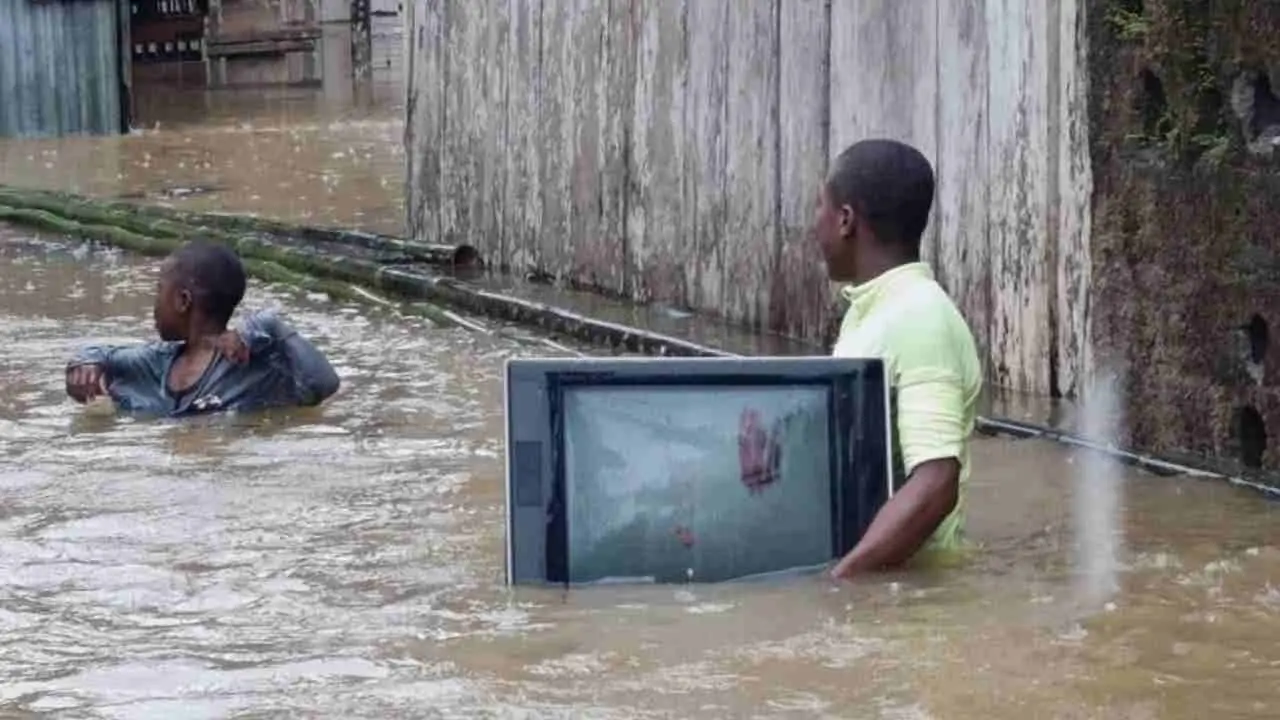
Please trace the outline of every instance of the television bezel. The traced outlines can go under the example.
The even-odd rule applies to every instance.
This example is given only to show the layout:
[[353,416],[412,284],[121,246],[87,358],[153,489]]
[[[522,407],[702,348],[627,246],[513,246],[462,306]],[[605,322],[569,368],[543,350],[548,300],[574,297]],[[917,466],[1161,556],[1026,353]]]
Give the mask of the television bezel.
[[[512,379],[517,373],[539,382],[544,391],[550,392],[552,376],[569,376],[579,385],[600,385],[743,384],[742,379],[788,377],[795,380],[837,382],[843,377],[877,374],[881,377],[885,459],[882,471],[885,479],[885,500],[892,498],[896,489],[894,454],[894,420],[892,389],[883,360],[879,358],[815,356],[673,357],[560,357],[508,358],[505,364],[503,385],[505,478],[504,483],[504,573],[506,586],[532,584],[571,586],[573,582],[548,579],[548,565],[544,556],[540,564],[543,576],[526,579],[515,577],[514,536],[515,532],[516,456],[513,445]],[[542,488],[550,487],[552,495],[541,494],[545,521],[542,550],[546,554],[551,523],[549,508],[554,498],[555,486],[565,480],[554,477],[564,469],[552,461],[552,478],[538,477]],[[554,445],[554,434],[539,441]],[[832,528],[833,539],[841,532],[836,522]],[[550,412],[550,398],[544,398],[542,405]],[[554,420],[549,417],[545,420],[549,426]],[[539,456],[543,467],[548,461]],[[609,382],[592,383],[606,378]]]

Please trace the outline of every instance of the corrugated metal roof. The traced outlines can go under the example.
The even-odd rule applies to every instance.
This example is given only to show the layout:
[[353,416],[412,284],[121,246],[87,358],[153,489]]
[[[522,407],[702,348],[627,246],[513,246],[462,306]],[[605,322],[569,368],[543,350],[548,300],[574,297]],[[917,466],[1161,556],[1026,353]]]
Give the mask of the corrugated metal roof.
[[0,0],[0,136],[42,136],[91,133],[96,135],[121,132],[121,79],[117,29],[119,16],[117,0]]

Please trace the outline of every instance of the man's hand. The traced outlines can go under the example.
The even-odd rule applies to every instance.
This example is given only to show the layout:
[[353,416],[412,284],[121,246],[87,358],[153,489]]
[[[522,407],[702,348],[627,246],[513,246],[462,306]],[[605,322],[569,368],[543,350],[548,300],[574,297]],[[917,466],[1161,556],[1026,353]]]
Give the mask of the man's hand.
[[87,403],[106,393],[106,378],[104,369],[100,365],[87,364],[70,367],[66,374],[66,392],[75,401],[82,404]]
[[208,342],[210,347],[234,364],[241,364],[248,362],[250,355],[248,346],[238,332],[234,330],[227,330],[220,335],[210,338]]

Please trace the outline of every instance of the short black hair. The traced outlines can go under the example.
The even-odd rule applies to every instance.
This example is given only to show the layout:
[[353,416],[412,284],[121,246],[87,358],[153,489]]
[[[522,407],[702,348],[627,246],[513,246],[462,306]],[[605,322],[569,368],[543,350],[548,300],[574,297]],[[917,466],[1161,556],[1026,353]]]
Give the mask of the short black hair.
[[840,154],[827,181],[827,190],[830,198],[837,207],[849,205],[866,220],[880,241],[897,245],[914,259],[919,259],[921,239],[927,226],[935,192],[935,176],[931,164],[916,148],[902,142],[886,139],[869,139],[851,145]]
[[175,280],[191,293],[195,305],[211,319],[226,325],[246,293],[247,279],[243,264],[235,252],[223,245],[211,242],[193,241],[174,251],[170,258],[170,270]]

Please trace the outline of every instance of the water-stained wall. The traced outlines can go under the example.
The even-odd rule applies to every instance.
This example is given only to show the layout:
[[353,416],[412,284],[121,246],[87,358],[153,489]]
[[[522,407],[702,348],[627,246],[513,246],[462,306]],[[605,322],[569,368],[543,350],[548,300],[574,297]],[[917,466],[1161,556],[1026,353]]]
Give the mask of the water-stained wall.
[[989,375],[999,385],[1040,393],[1073,393],[1087,365],[1085,309],[1089,183],[1081,17],[1075,0],[958,0],[937,3],[863,0],[417,0],[406,3],[408,78],[408,223],[415,237],[473,243],[503,265],[642,299],[682,304],[754,325],[820,339],[831,328],[832,296],[807,235],[814,202],[830,158],[856,139],[888,136],[911,141],[935,163],[940,187],[925,252],[959,301],[989,357]]
[[1192,2],[1188,0],[1091,0],[1089,12],[1092,162],[1097,184],[1093,216],[1093,334],[1099,363],[1119,369],[1130,404],[1130,441],[1141,447],[1238,459],[1246,468],[1280,468],[1280,351],[1274,338],[1280,329],[1280,97],[1280,4],[1272,2]]

